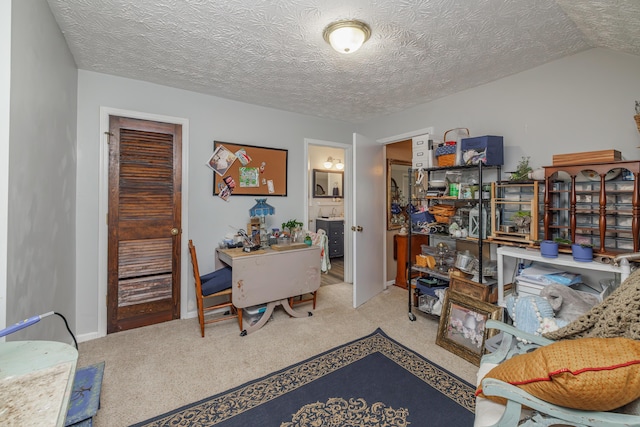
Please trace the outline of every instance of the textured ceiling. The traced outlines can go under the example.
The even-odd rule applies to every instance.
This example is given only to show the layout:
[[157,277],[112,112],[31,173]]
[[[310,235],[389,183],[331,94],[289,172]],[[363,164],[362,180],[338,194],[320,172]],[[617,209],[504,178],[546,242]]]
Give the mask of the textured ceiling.
[[[356,123],[398,111],[507,76],[592,47],[603,47],[640,56],[640,0],[234,0],[47,0],[79,68],[141,80],[284,110]],[[337,53],[323,40],[322,31],[331,21],[354,18],[367,22],[372,30],[372,38],[357,52],[347,56]]]

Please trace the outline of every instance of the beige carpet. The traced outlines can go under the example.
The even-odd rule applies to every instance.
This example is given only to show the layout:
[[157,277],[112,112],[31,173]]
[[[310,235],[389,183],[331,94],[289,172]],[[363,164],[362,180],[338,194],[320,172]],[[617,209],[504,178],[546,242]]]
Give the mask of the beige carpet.
[[[312,317],[292,319],[279,307],[272,318],[261,330],[245,337],[240,337],[237,322],[233,320],[206,325],[206,338],[200,338],[198,319],[179,320],[115,334],[80,344],[79,367],[102,361],[106,361],[100,407],[94,426],[126,426],[210,396],[285,367],[337,346],[371,333],[378,327],[382,328],[389,336],[471,383],[475,382],[476,367],[435,344],[438,322],[418,314],[415,323],[408,320],[406,291],[393,286],[356,309],[352,309],[352,286],[344,283],[320,287],[317,306]],[[307,309],[311,306],[299,305],[296,309]]]

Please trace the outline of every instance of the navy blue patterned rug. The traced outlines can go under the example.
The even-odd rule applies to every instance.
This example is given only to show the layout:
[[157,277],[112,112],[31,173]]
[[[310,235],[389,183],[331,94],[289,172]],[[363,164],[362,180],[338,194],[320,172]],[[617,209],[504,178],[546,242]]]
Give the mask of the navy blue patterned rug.
[[208,426],[231,427],[264,426],[296,427],[309,426],[417,426],[472,426],[475,406],[474,387],[463,380],[388,337],[382,330],[378,329],[372,334],[328,351],[297,364],[235,388],[135,425],[136,427],[167,426]]

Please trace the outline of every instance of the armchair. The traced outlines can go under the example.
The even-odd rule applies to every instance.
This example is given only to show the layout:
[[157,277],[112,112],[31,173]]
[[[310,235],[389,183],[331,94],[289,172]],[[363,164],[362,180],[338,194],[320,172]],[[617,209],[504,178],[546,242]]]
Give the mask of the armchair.
[[[532,395],[525,390],[527,381],[513,381],[513,373],[540,367],[542,359],[535,359],[534,353],[549,350],[561,343],[566,343],[573,348],[567,354],[567,359],[589,359],[588,352],[575,351],[578,347],[588,343],[588,340],[619,340],[615,341],[596,342],[595,360],[603,360],[610,365],[607,369],[584,368],[578,373],[570,372],[566,375],[571,377],[560,393],[564,399],[572,400],[571,393],[576,392],[576,400],[586,400],[586,405],[593,408],[619,401],[621,406],[640,397],[640,381],[636,380],[640,366],[640,342],[626,338],[581,338],[574,340],[553,341],[543,337],[524,332],[504,323],[488,319],[486,327],[500,330],[502,338],[496,350],[482,357],[477,383],[475,427],[538,426],[564,425],[581,426],[640,426],[640,416],[616,412],[609,410],[595,411],[583,409],[574,409],[548,402]],[[585,372],[589,375],[601,375],[597,378],[591,378],[589,386],[596,389],[585,391],[574,384],[580,382],[579,377]],[[601,355],[612,347],[614,342],[619,343],[629,350],[627,354]],[[542,390],[556,381],[556,374],[566,371],[554,367],[555,371],[549,373],[549,378],[539,381]],[[512,375],[510,380],[497,379],[501,376],[495,370],[485,377],[493,368],[508,365],[511,371],[506,373],[505,377]],[[503,364],[513,358],[523,356],[526,361],[519,371],[511,362]],[[545,355],[561,364],[562,357],[556,355]],[[614,357],[627,358],[625,363],[611,359]],[[495,398],[503,398],[506,404],[495,402]],[[601,396],[610,402],[604,403],[598,401]],[[587,393],[597,393],[595,399]],[[626,400],[617,400],[621,394]],[[519,383],[519,387],[509,383]],[[536,394],[540,395],[540,390],[535,390]]]

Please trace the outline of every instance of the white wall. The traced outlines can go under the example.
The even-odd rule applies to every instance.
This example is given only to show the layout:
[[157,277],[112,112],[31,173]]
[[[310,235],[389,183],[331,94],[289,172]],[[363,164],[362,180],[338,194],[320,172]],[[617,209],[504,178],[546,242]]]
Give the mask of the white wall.
[[6,327],[7,321],[6,317],[7,301],[7,278],[6,274],[7,250],[7,238],[8,220],[7,216],[8,204],[8,186],[9,176],[8,163],[9,155],[10,101],[10,90],[11,82],[10,78],[11,62],[11,1],[0,1],[0,273],[0,309],[0,329]]
[[[253,196],[231,196],[229,203],[213,195],[212,172],[205,164],[211,155],[214,140],[288,149],[288,197],[268,197],[267,202],[276,208],[276,214],[268,220],[269,224],[279,224],[291,218],[302,219],[304,214],[303,177],[307,169],[307,162],[304,156],[304,137],[350,144],[352,136],[352,126],[342,122],[320,119],[242,103],[139,81],[80,70],[78,86],[78,135],[77,270],[78,292],[77,296],[78,334],[90,336],[98,333],[97,305],[101,300],[98,295],[98,227],[106,220],[99,215],[100,146],[105,142],[100,134],[99,119],[100,106],[189,119],[189,131],[188,188],[182,188],[188,202],[188,230],[183,230],[183,240],[193,239],[198,250],[199,266],[202,272],[213,270],[216,245],[231,228],[246,228],[250,208],[256,203]],[[195,310],[195,298],[191,275],[189,282],[181,284],[188,287],[189,311]],[[182,268],[191,269],[189,263]]]
[[[37,314],[54,311],[64,314],[71,326],[75,325],[75,252],[76,152],[77,70],[72,56],[45,0],[12,1],[11,20],[11,84],[7,256],[7,301],[6,322],[11,324]],[[61,319],[51,318],[7,337],[11,340],[37,339],[72,341]]]
[[445,130],[457,127],[468,127],[472,135],[503,135],[505,145],[505,171],[513,170],[522,156],[531,156],[530,163],[534,168],[552,164],[552,154],[599,150],[612,148],[621,151],[626,159],[640,159],[637,147],[640,143],[640,135],[634,121],[634,101],[640,97],[640,57],[597,48],[589,50],[473,89],[468,90],[389,116],[376,119],[360,125],[358,131],[373,138],[381,138],[427,126],[435,126],[436,138],[442,139]]

